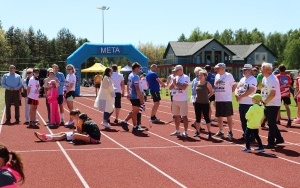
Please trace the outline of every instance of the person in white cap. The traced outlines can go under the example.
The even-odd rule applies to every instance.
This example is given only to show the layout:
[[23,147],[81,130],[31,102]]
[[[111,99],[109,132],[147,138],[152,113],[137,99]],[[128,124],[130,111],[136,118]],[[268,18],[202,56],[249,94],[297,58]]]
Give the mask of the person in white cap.
[[[59,85],[59,81],[57,77],[55,77],[53,68],[49,68],[47,69],[48,77],[44,79],[44,83],[43,88],[44,88],[44,92],[46,95],[49,89],[50,89],[49,86],[48,82],[52,80],[55,80],[57,84],[57,88]],[[50,105],[49,105],[47,97],[46,98],[46,102],[48,122],[46,123],[49,125],[51,118],[50,117]]]
[[243,68],[242,67],[243,76],[240,80],[235,91],[235,95],[236,99],[239,104],[239,110],[241,125],[243,130],[243,134],[241,138],[238,140],[245,140],[245,133],[247,126],[247,121],[245,117],[246,114],[249,109],[252,105],[252,100],[249,96],[249,95],[253,95],[256,91],[257,87],[257,82],[256,78],[252,75],[252,65],[250,64],[245,64]]
[[232,129],[232,117],[233,113],[232,98],[232,93],[236,88],[236,84],[232,74],[229,73],[225,71],[226,65],[223,63],[219,63],[214,67],[217,73],[214,84],[215,86],[215,91],[216,111],[216,115],[215,115],[218,119],[219,131],[213,136],[220,137],[224,136],[223,129],[223,121],[222,117],[226,117],[229,129],[227,136],[231,140],[233,136]]
[[170,90],[174,90],[173,91],[172,113],[175,119],[176,132],[171,133],[171,136],[179,136],[180,134],[179,128],[180,122],[180,116],[182,116],[184,125],[184,131],[182,135],[182,137],[186,138],[188,136],[187,132],[188,126],[188,117],[187,119],[188,111],[188,90],[189,78],[188,76],[184,74],[182,65],[176,65],[173,71],[176,72],[176,75],[171,86],[170,85]]

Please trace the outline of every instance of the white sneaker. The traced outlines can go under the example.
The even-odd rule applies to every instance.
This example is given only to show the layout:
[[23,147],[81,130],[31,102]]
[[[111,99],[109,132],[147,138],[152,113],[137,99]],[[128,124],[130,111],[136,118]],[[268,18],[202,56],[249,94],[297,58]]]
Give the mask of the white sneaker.
[[106,128],[110,129],[111,127],[109,123],[107,122],[103,122],[100,124]]
[[182,135],[183,138],[187,138],[188,136],[187,132],[185,130]]
[[69,121],[63,125],[68,126],[75,124],[73,123],[75,122],[70,121]]
[[170,136],[180,136],[180,132],[178,131],[176,131],[172,133],[171,132]]

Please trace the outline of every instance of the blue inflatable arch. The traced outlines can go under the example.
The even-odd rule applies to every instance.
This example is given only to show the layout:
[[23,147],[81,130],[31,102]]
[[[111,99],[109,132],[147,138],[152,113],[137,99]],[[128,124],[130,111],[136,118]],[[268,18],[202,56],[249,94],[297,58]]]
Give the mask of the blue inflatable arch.
[[142,67],[142,71],[147,73],[148,69],[148,58],[131,44],[122,45],[118,44],[99,44],[85,43],[80,47],[73,53],[67,58],[67,64],[73,64],[76,70],[76,76],[78,79],[78,83],[76,83],[76,89],[75,91],[77,96],[81,95],[80,94],[81,68],[81,66],[88,58],[93,57],[126,57],[132,62],[138,62]]

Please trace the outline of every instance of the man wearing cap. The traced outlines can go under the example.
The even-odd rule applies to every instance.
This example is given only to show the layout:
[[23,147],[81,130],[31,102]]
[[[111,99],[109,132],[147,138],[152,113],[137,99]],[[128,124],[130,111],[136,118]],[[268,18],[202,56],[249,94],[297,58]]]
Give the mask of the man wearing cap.
[[219,131],[214,136],[221,137],[224,135],[223,130],[223,121],[222,117],[227,117],[227,121],[229,129],[227,136],[230,140],[233,136],[232,129],[232,117],[233,113],[232,98],[232,92],[234,92],[236,88],[236,84],[232,74],[229,73],[225,71],[226,65],[223,63],[218,63],[215,67],[217,74],[215,78],[215,90],[216,112],[216,116],[218,119]]
[[275,145],[280,143],[284,143],[284,140],[277,126],[276,122],[277,114],[280,108],[281,104],[281,98],[279,81],[278,80],[274,74],[272,74],[272,64],[264,62],[263,64],[262,62],[262,73],[264,77],[262,81],[262,91],[261,89],[262,100],[265,107],[265,115],[267,119],[269,127],[268,142],[267,148],[274,148]]
[[243,68],[242,69],[243,73],[243,77],[240,80],[235,91],[235,95],[236,99],[239,104],[239,111],[242,129],[243,129],[243,136],[238,140],[245,140],[245,133],[247,126],[247,121],[245,117],[246,114],[249,109],[252,105],[252,100],[249,96],[249,95],[253,95],[256,91],[257,81],[255,77],[251,74],[252,69],[252,65],[250,64],[245,64]]
[[213,104],[215,108],[215,99],[214,88],[215,76],[212,72],[211,73],[212,69],[210,65],[207,65],[204,67],[208,74],[207,79],[206,77],[206,81],[210,83],[212,85],[213,89],[213,94],[209,99],[210,103],[209,116],[211,120],[212,109],[211,106]]
[[1,81],[2,86],[5,88],[5,95],[6,115],[6,120],[4,124],[9,125],[10,125],[11,113],[11,104],[13,103],[15,107],[15,118],[16,122],[14,123],[18,124],[19,123],[20,113],[19,107],[20,105],[20,95],[19,91],[22,86],[22,81],[20,75],[15,73],[16,69],[17,68],[13,65],[10,65],[9,68],[9,73],[4,74]]
[[154,104],[151,113],[151,117],[150,121],[154,123],[156,123],[160,121],[156,116],[156,113],[160,104],[161,97],[160,96],[160,85],[163,87],[165,87],[165,85],[160,79],[156,73],[157,69],[157,65],[156,64],[152,64],[150,68],[151,71],[148,72],[146,76],[146,79],[149,85],[150,93],[152,97]]
[[[59,86],[59,82],[58,78],[54,76],[54,72],[53,68],[49,68],[47,69],[48,77],[44,79],[44,85],[43,83],[44,92],[46,95],[49,89],[49,85],[48,82],[52,80],[55,80],[57,84],[57,88]],[[48,122],[50,122],[50,106],[48,102],[47,97],[46,98],[46,103],[48,118]]]
[[188,111],[188,98],[187,93],[188,95],[188,89],[187,89],[189,82],[189,78],[188,76],[184,74],[182,65],[176,65],[173,71],[177,73],[170,87],[170,90],[173,90],[173,96],[172,109],[172,113],[175,119],[176,132],[171,133],[171,136],[179,136],[180,134],[179,130],[180,122],[180,116],[182,116],[184,125],[184,131],[182,135],[182,137],[186,138],[188,136],[187,132],[188,126],[188,117],[187,119]]
[[64,109],[63,104],[64,98],[63,94],[64,96],[63,88],[65,81],[65,77],[63,73],[59,72],[59,68],[57,64],[54,64],[52,65],[54,76],[59,80],[58,95],[59,93],[58,102],[60,110],[60,117],[61,121],[60,125],[63,126],[64,126]]

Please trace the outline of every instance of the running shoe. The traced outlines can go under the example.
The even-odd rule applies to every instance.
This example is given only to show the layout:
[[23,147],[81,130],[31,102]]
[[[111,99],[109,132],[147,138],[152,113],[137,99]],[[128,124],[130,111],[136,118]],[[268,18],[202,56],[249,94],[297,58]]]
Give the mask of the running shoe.
[[212,133],[210,132],[208,132],[207,137],[208,135],[208,139],[212,138]]
[[185,130],[182,134],[182,135],[183,138],[187,138],[188,136],[187,132]]
[[121,121],[121,125],[122,127],[125,131],[129,131],[128,124],[126,121]]
[[294,123],[299,124],[300,124],[300,118],[297,118],[293,120]]
[[265,152],[264,148],[256,148],[253,150],[259,153],[261,153]]
[[101,125],[108,129],[112,128],[111,127],[109,123],[107,122],[102,122]]
[[290,118],[287,123],[287,127],[291,127],[292,122]]
[[34,134],[39,140],[43,142],[47,141],[47,139],[45,135],[46,134],[41,134],[37,132],[34,132]]
[[197,131],[196,131],[193,137],[199,137],[200,135],[201,134]]
[[170,136],[180,136],[180,132],[178,131],[176,131],[172,133],[171,132]]
[[240,151],[243,152],[250,153],[251,151],[251,149],[245,148]]
[[213,136],[217,137],[221,137],[224,136],[224,133],[220,131],[219,131]]
[[161,122],[159,118],[158,120],[155,116],[153,118],[152,116],[150,120],[152,123],[156,123]]
[[233,134],[232,131],[228,131],[227,136],[227,138],[231,140],[233,138]]
[[138,126],[135,127],[133,127],[132,132],[133,133],[141,133],[146,130]]

